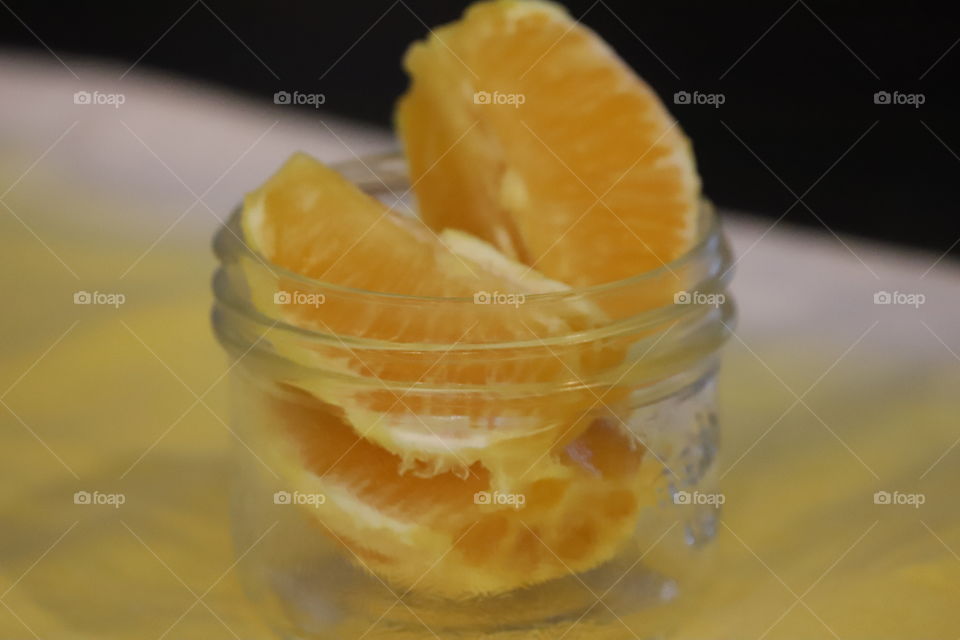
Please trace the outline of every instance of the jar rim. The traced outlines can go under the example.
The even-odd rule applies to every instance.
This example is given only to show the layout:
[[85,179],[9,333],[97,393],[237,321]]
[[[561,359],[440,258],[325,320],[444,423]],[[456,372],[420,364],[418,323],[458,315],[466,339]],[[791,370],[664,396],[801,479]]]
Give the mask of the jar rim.
[[[271,278],[301,285],[308,290],[355,299],[365,304],[389,306],[406,305],[440,305],[444,308],[457,309],[453,305],[476,305],[474,297],[417,296],[361,289],[309,277],[286,269],[267,260],[244,241],[240,221],[241,210],[239,206],[215,234],[214,249],[221,263],[214,280],[216,306],[255,323],[295,334],[304,339],[379,350],[449,350],[451,345],[444,343],[401,343],[375,338],[336,334],[300,326],[265,313],[243,297],[227,272],[229,263],[245,261],[244,266],[258,270]],[[613,281],[552,292],[524,294],[524,306],[552,305],[611,296],[630,295],[674,278],[689,287],[678,287],[676,291],[723,292],[730,275],[732,262],[730,250],[723,236],[720,220],[711,202],[701,199],[695,241],[689,249],[675,259],[652,270]],[[659,306],[647,308],[587,330],[546,337],[500,342],[468,342],[461,345],[465,350],[553,346],[587,341],[675,321],[697,323],[696,318],[716,309],[702,302],[682,303],[671,300]],[[331,166],[369,193],[379,191],[396,196],[388,181],[402,191],[407,182],[404,169],[390,169],[391,164],[405,167],[401,155],[388,153]],[[386,173],[386,180],[372,170],[371,165]],[[728,308],[722,315],[732,317],[732,310]],[[729,301],[720,306],[729,307]]]

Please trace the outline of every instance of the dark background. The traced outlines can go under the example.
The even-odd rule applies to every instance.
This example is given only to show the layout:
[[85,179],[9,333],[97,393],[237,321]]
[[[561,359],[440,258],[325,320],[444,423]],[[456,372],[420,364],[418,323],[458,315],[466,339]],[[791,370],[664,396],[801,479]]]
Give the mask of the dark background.
[[[960,173],[957,81],[960,68],[960,27],[946,3],[865,3],[818,0],[762,2],[644,2],[568,0],[570,12],[601,34],[662,96],[694,142],[707,194],[717,203],[792,222],[947,251],[960,237],[954,183]],[[426,28],[457,18],[467,2],[428,2],[416,0],[366,0],[359,2],[204,0],[160,3],[98,2],[47,3],[23,0],[1,0],[0,5],[0,46],[34,50],[49,55],[40,40],[59,55],[95,55],[167,70],[232,88],[270,103],[278,90],[324,93],[329,111],[388,125],[393,101],[406,85],[399,61],[408,43],[425,35]],[[726,102],[720,107],[673,104],[674,92],[723,93]],[[922,106],[874,104],[874,92],[923,93]]]

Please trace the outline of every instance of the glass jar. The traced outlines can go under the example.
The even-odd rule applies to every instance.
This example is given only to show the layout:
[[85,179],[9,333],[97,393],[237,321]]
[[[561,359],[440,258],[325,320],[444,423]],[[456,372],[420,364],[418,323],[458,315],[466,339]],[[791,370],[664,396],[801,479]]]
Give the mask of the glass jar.
[[[282,636],[313,639],[454,637],[467,638],[579,637],[576,627],[602,637],[649,637],[662,631],[652,621],[651,608],[675,597],[701,546],[714,535],[722,496],[713,489],[710,470],[719,442],[714,393],[719,349],[728,335],[734,309],[726,294],[730,255],[711,207],[703,205],[696,244],[686,255],[656,271],[609,284],[512,298],[500,292],[480,292],[472,299],[406,297],[356,290],[299,276],[269,264],[242,243],[237,213],[218,233],[213,322],[217,337],[232,358],[232,425],[238,437],[236,493],[232,513],[240,571],[250,597]],[[414,344],[364,336],[365,319],[390,314],[428,323],[503,322],[498,302],[524,309],[517,319],[590,317],[589,325],[566,324],[528,340],[496,343],[473,339]],[[386,156],[339,168],[367,191],[386,200],[407,188],[399,160]],[[304,328],[296,319],[296,309],[336,309],[357,321],[327,332]]]

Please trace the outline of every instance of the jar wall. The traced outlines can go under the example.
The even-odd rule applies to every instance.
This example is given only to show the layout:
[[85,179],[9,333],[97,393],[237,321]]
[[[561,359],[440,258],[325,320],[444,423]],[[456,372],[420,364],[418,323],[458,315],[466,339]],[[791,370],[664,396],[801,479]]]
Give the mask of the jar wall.
[[[214,246],[221,263],[215,277],[214,332],[232,359],[232,425],[238,436],[233,523],[241,575],[254,604],[283,637],[319,640],[353,638],[499,638],[658,637],[666,631],[655,611],[682,592],[687,574],[702,566],[701,550],[715,534],[723,496],[715,488],[713,465],[719,437],[714,395],[720,348],[728,337],[735,312],[726,295],[732,258],[710,205],[703,203],[696,242],[688,253],[663,268],[615,283],[527,296],[512,316],[475,298],[418,298],[363,291],[309,279],[268,264],[243,244],[238,214],[219,232]],[[403,173],[383,158],[368,163],[381,179],[359,184],[374,197],[383,189],[405,191]],[[431,329],[406,342],[394,329],[428,322]],[[530,329],[502,342],[504,324]]]
[[[562,459],[580,472],[565,481],[584,483],[566,490],[574,495],[569,509],[541,502],[557,497],[536,483],[517,482],[515,498],[496,498],[488,476],[474,468],[475,475],[407,468],[385,451],[377,452],[342,419],[342,412],[288,386],[265,381],[250,365],[235,368],[232,393],[235,427],[247,446],[237,446],[233,524],[239,553],[252,548],[239,566],[249,595],[281,633],[300,638],[393,637],[393,632],[432,638],[425,626],[450,638],[538,629],[559,638],[575,621],[598,628],[621,626],[626,619],[635,633],[654,635],[664,629],[645,628],[645,611],[677,595],[680,566],[690,566],[690,559],[713,535],[719,513],[711,472],[719,436],[714,396],[716,361],[708,361],[681,385],[662,383],[671,391],[651,402],[649,387],[624,389],[617,403],[589,408],[580,435],[563,444],[533,444],[528,456]],[[452,543],[429,550],[424,557],[408,557],[404,546],[390,539],[410,536],[411,550],[431,540],[397,527],[397,521],[415,526],[449,526]],[[472,571],[489,592],[456,592],[446,587],[452,576],[469,583]],[[529,578],[513,586],[509,580],[491,581],[486,576],[526,563],[521,569]],[[394,517],[378,521],[378,514],[351,512],[364,506],[354,500],[381,505]],[[578,551],[563,546],[572,537],[587,538],[586,562],[577,565]],[[536,562],[546,562],[558,570],[537,580]],[[438,517],[429,510],[457,508],[460,513]],[[350,525],[344,518],[368,518],[367,527]],[[489,492],[489,504],[477,504],[477,491]],[[607,606],[596,606],[600,592]],[[407,561],[410,570],[395,569]]]

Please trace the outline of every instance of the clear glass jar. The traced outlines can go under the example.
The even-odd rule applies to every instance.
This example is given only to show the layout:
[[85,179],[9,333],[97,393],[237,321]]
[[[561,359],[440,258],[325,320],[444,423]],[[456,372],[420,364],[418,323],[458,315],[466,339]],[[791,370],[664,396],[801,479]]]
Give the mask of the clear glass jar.
[[[662,631],[649,621],[651,608],[676,596],[700,546],[714,535],[722,496],[713,490],[710,471],[719,440],[714,395],[719,348],[727,337],[734,310],[725,293],[731,257],[711,207],[703,205],[698,240],[689,253],[659,270],[610,284],[524,297],[523,318],[589,313],[603,321],[520,342],[451,341],[413,344],[363,337],[364,318],[384,313],[436,323],[494,322],[493,306],[473,299],[416,298],[362,291],[304,278],[264,262],[241,242],[237,213],[219,232],[214,245],[221,264],[215,276],[214,329],[232,359],[232,422],[239,439],[233,523],[241,573],[249,595],[281,636],[312,639],[453,637],[466,638],[580,637],[577,628],[598,637],[649,637]],[[340,168],[373,195],[386,198],[407,188],[395,157],[380,157]],[[305,330],[290,311],[328,304],[358,321],[338,324],[338,331]]]

